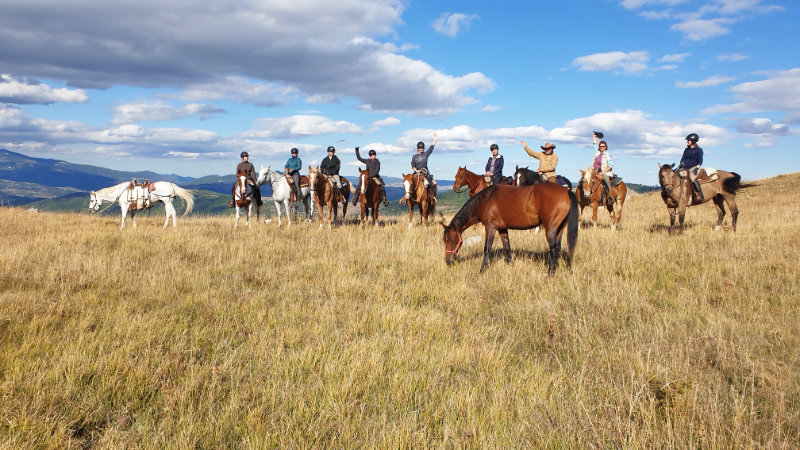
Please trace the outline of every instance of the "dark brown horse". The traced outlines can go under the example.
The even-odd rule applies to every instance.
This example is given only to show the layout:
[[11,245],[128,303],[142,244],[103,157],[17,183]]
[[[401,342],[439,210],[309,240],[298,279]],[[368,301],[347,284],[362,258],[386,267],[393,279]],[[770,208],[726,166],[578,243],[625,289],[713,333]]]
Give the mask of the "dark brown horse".
[[[476,174],[468,170],[464,167],[459,167],[455,177],[453,188],[453,192],[461,192],[462,188],[465,186],[469,188],[469,196],[471,197],[489,186],[485,178],[485,176]],[[503,177],[501,183],[502,184],[511,184],[510,178]]]
[[[604,183],[602,175],[594,172],[592,168],[588,168],[585,170],[580,170],[581,176],[577,189],[577,193],[582,219],[584,207],[588,206],[592,206],[592,222],[596,226],[598,208],[602,202],[604,193]],[[611,221],[611,229],[614,230],[618,229],[625,200],[627,196],[627,187],[622,180],[617,184],[612,186],[610,192],[610,196],[615,199],[614,204],[608,204],[608,202],[604,205],[609,213]]]
[[[329,229],[332,225],[332,222],[337,220],[339,202],[342,201],[342,218],[346,215],[347,206],[350,195],[350,185],[347,179],[340,177],[342,188],[340,193],[341,197],[336,194],[336,188],[328,178],[320,172],[318,166],[315,167],[309,166],[309,184],[312,197],[317,205],[320,222],[322,221],[324,207],[328,208],[327,220]],[[320,228],[323,226],[321,222]]]
[[435,210],[435,205],[432,201],[432,194],[429,188],[425,188],[424,181],[425,175],[412,173],[413,174],[402,174],[405,191],[404,197],[400,200],[400,204],[404,204],[408,203],[409,213],[409,222],[408,227],[411,228],[413,224],[413,213],[415,205],[419,207],[421,216],[421,222],[427,226],[429,223],[429,218],[434,216]]
[[373,225],[378,225],[378,215],[379,205],[381,201],[381,192],[380,187],[371,177],[368,168],[362,171],[359,167],[359,179],[360,191],[353,194],[360,196],[361,211],[360,222],[363,227],[366,223],[365,218],[369,216],[371,211]]
[[512,185],[517,186],[526,186],[549,181],[561,185],[570,190],[572,190],[572,184],[568,178],[558,175],[552,180],[546,180],[542,174],[536,171],[531,170],[526,167],[521,168],[517,166],[512,179]]
[[710,181],[712,177],[704,179],[698,177],[704,197],[703,201],[693,197],[689,177],[682,178],[673,168],[675,164],[663,165],[659,164],[659,181],[661,188],[661,196],[668,209],[670,216],[670,223],[669,234],[672,235],[674,231],[676,215],[679,219],[678,234],[682,233],[685,215],[687,207],[701,204],[713,199],[719,218],[713,230],[720,230],[725,213],[724,204],[726,202],[731,213],[732,229],[736,231],[738,212],[735,198],[739,190],[755,186],[755,183],[742,183],[740,175],[734,172],[716,170],[717,180]]
[[457,254],[463,241],[461,235],[463,230],[479,222],[485,226],[485,239],[483,259],[480,271],[484,271],[488,265],[488,255],[492,246],[495,232],[499,233],[506,253],[506,261],[510,263],[511,255],[508,234],[509,229],[530,229],[541,224],[545,230],[545,234],[549,247],[548,274],[554,274],[561,249],[561,241],[563,233],[567,229],[567,242],[569,248],[565,256],[566,262],[570,267],[578,235],[578,203],[574,193],[554,183],[541,183],[532,186],[518,187],[500,185],[489,187],[469,199],[448,225],[442,224],[444,230],[445,260],[449,266]]

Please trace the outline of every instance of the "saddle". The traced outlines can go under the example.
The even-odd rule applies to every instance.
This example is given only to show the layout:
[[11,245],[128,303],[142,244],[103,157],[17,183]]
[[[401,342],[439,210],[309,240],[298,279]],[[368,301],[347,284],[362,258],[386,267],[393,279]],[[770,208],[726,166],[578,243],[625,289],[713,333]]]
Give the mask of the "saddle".
[[[717,170],[713,168],[707,167],[701,167],[696,178],[696,180],[700,185],[709,183],[717,180],[718,178]],[[679,175],[682,179],[688,178],[688,174],[686,169],[681,169],[677,171]]]
[[136,178],[133,178],[129,183],[127,189],[132,190],[137,187],[145,189],[146,187],[147,192],[151,192],[155,190],[154,183],[150,183],[149,179],[145,179],[145,181],[141,183],[137,182]]
[[133,180],[127,190],[127,199],[129,204],[128,209],[131,211],[135,211],[152,207],[152,200],[150,197],[150,193],[153,189],[153,184],[149,183],[145,184],[136,184]]
[[[301,174],[300,179],[300,188],[309,186],[309,180],[307,176]],[[293,179],[290,175],[286,174],[285,175],[287,182],[291,185],[295,184]]]

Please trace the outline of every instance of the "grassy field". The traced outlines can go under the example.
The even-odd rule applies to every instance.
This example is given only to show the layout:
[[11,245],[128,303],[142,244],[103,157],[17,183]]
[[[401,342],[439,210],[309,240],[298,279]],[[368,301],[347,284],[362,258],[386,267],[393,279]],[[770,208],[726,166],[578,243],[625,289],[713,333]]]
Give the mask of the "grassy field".
[[[716,216],[711,204],[689,209],[685,235],[667,236],[668,213],[657,193],[629,197],[619,230],[582,228],[571,271],[561,265],[554,277],[545,277],[547,245],[541,233],[510,232],[514,261],[507,265],[498,254],[484,275],[478,275],[483,241],[463,247],[459,265],[445,267],[441,226],[406,228],[406,217],[394,216],[381,227],[362,228],[352,224],[320,231],[314,223],[285,228],[263,223],[233,232],[233,217],[189,217],[162,231],[160,213],[120,232],[118,217],[29,212],[22,208],[0,209],[0,446],[37,448],[92,447],[479,447],[796,447],[800,442],[800,216],[800,173],[766,180],[739,195],[739,231],[712,232]],[[483,236],[480,225],[463,236]]]

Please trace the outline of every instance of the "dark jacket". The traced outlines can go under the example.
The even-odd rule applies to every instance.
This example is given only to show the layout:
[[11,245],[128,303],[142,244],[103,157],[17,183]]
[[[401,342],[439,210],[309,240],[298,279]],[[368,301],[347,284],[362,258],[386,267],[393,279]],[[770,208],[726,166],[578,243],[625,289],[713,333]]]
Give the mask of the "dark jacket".
[[254,183],[256,183],[257,179],[253,164],[249,162],[240,162],[237,166],[236,173],[243,172],[245,173],[248,179]]
[[428,171],[427,162],[428,162],[428,158],[434,149],[434,145],[431,145],[428,150],[422,153],[418,153],[413,156],[411,161],[411,165],[413,169]]
[[340,169],[341,163],[337,156],[331,156],[333,157],[326,156],[323,160],[320,166],[320,170],[323,175],[338,175]]
[[684,167],[689,168],[696,166],[701,166],[703,163],[703,152],[702,148],[698,147],[693,148],[689,147],[685,149],[679,165]]
[[503,156],[498,154],[498,158],[489,157],[485,169],[486,172],[492,172],[492,180],[494,184],[500,184],[502,177],[502,170],[504,165],[504,161]]
[[380,162],[376,157],[374,160],[361,158],[360,154],[359,149],[356,149],[356,156],[358,160],[366,165],[366,167],[369,171],[371,177],[376,177],[380,178]]

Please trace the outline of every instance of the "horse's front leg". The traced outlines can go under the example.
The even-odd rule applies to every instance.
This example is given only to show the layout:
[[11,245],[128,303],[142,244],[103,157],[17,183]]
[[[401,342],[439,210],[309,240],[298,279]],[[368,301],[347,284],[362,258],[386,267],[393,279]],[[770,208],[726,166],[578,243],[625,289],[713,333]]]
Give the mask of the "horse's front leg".
[[674,231],[677,214],[677,209],[675,208],[668,208],[669,215],[670,217],[669,234],[670,236],[674,234]]
[[591,204],[592,210],[592,218],[593,226],[597,226],[597,214],[598,212],[599,202],[594,202]]
[[379,210],[379,205],[380,201],[378,201],[374,203],[372,211],[373,225],[377,226],[378,224]]
[[240,216],[240,208],[237,206],[235,206],[235,213],[236,211],[235,218],[234,229],[237,229],[238,227],[238,223]]
[[409,213],[409,220],[408,227],[409,229],[412,228],[413,224],[413,205],[411,201],[409,199],[408,203]]
[[507,229],[499,229],[498,232],[501,238],[504,250],[506,254],[506,262],[509,263],[511,262],[512,258],[510,247],[509,236]]
[[120,228],[121,230],[124,228],[127,215],[127,208],[121,208],[121,224]]
[[427,226],[428,224],[427,212],[428,208],[428,203],[427,201],[423,201],[420,205],[421,217],[421,225],[423,225]]
[[368,211],[366,205],[365,206],[366,201],[361,201],[360,203],[361,209],[360,220],[360,224],[362,227],[365,226],[365,219],[368,215]]
[[494,235],[496,230],[493,227],[487,226],[485,228],[485,239],[484,252],[482,264],[480,269],[480,273],[483,273],[488,266],[489,253],[491,249],[493,243]]

